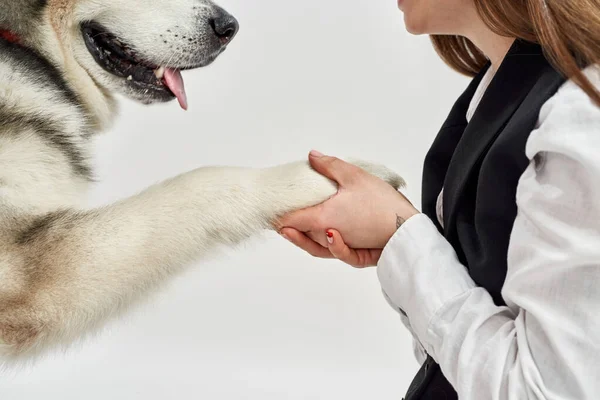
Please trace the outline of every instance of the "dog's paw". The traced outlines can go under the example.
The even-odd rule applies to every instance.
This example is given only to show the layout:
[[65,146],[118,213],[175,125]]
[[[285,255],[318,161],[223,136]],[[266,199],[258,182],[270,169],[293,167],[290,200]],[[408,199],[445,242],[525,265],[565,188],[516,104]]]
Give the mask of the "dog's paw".
[[[337,193],[338,185],[314,170],[307,161],[303,161],[278,166],[266,169],[262,175],[259,185],[266,191],[270,209],[278,216],[293,211],[320,204]],[[359,160],[353,160],[349,162],[365,171],[387,182],[396,189],[404,186],[404,181],[400,176],[384,166]]]
[[315,171],[307,161],[300,161],[266,169],[262,175],[259,185],[265,190],[273,210],[278,216],[296,210],[316,205],[323,202],[335,194],[338,188],[336,183],[332,181]]
[[348,162],[360,168],[368,173],[377,177],[385,181],[397,190],[405,186],[405,182],[403,178],[385,166],[364,161],[363,160],[349,159]]

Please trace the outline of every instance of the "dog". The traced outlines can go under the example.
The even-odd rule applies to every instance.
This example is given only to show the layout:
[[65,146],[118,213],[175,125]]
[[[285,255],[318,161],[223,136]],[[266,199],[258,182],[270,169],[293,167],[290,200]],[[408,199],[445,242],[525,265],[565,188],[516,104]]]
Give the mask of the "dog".
[[[93,169],[88,160],[93,135],[109,129],[114,120],[119,94],[149,105],[176,99],[182,108],[187,108],[187,99],[181,71],[208,66],[224,51],[238,32],[238,20],[210,0],[0,0],[0,359],[7,361],[27,359],[53,347],[67,345],[98,329],[219,246],[232,246],[272,226],[280,215],[320,203],[336,193],[337,185],[314,171],[307,162],[296,162],[269,168],[205,167],[184,173],[113,204],[93,209],[83,203],[86,191],[93,182]],[[404,183],[398,175],[377,164],[355,162],[359,166],[398,188]]]

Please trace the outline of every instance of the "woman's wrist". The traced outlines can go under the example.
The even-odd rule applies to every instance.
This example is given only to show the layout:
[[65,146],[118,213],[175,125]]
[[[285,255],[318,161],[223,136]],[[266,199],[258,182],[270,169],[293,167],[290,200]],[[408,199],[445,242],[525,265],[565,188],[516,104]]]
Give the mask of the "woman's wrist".
[[387,237],[385,242],[386,246],[389,241],[400,228],[411,218],[420,213],[415,207],[403,198],[403,201],[395,207],[395,212],[390,214],[394,219],[394,229],[387,236]]
[[403,210],[396,213],[396,230],[397,230],[407,221],[414,216],[421,213],[417,210],[417,209],[411,206],[408,210]]

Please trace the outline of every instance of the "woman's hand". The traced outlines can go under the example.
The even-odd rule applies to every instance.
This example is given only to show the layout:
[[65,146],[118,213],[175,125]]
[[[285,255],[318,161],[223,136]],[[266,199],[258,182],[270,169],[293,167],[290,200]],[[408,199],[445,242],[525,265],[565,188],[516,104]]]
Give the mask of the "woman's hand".
[[339,189],[337,194],[322,204],[286,215],[279,221],[280,233],[293,243],[316,257],[329,258],[336,258],[356,267],[375,266],[382,250],[396,230],[409,218],[419,213],[404,196],[387,183],[355,166],[333,157],[326,156],[314,151],[309,156],[310,163],[315,170],[338,183]]

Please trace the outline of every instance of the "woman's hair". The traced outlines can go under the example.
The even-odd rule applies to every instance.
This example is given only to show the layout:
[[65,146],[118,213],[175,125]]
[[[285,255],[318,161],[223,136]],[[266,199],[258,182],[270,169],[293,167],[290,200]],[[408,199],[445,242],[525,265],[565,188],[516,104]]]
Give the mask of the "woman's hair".
[[[473,0],[480,16],[489,28],[499,35],[518,38],[541,45],[547,57],[557,70],[580,86],[596,104],[600,105],[600,93],[580,71],[583,66],[594,64],[600,60],[600,0]],[[480,71],[487,61],[483,53],[469,40],[461,36],[452,36],[432,35],[431,39],[437,52],[446,63],[458,72],[471,76]]]

